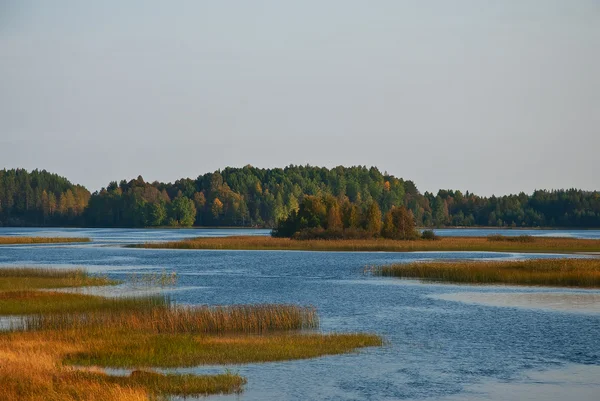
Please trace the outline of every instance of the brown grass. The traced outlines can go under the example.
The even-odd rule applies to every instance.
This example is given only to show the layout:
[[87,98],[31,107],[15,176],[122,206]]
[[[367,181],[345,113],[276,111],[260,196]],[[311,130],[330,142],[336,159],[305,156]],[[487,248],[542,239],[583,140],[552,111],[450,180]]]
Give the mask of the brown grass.
[[227,374],[206,376],[176,375],[165,376],[146,373],[137,373],[124,377],[112,377],[105,374],[100,370],[84,371],[61,363],[67,353],[83,351],[85,345],[73,337],[68,341],[34,333],[29,333],[31,337],[21,335],[0,335],[0,398],[4,401],[20,401],[24,400],[43,401],[103,401],[108,400],[137,401],[155,399],[155,395],[168,394],[207,394],[239,392],[246,380],[237,375]]
[[201,364],[231,364],[288,360],[351,352],[361,347],[382,345],[382,338],[371,334],[345,334],[299,333],[298,329],[317,328],[318,318],[314,308],[291,305],[242,305],[215,307],[201,306],[179,307],[163,297],[113,299],[76,294],[32,290],[68,282],[84,285],[97,282],[84,272],[37,269],[5,269],[0,272],[0,281],[20,285],[19,289],[0,290],[0,315],[18,311],[22,313],[35,311],[34,315],[23,316],[11,331],[0,332],[0,399],[9,401],[24,400],[147,400],[166,395],[199,395],[240,392],[246,380],[238,375],[228,373],[217,375],[166,375],[138,370],[126,377],[107,376],[98,366],[138,368],[195,366]]
[[64,243],[87,242],[91,242],[91,239],[86,237],[34,237],[12,236],[4,236],[0,238],[0,245],[27,244],[33,244],[56,243]]
[[562,253],[585,252],[600,252],[600,240],[550,237],[532,237],[525,240],[515,241],[491,240],[486,237],[440,237],[438,241],[418,240],[409,241],[381,239],[353,240],[294,240],[286,238],[279,238],[255,236],[233,236],[218,238],[199,238],[160,243],[148,243],[135,245],[131,247],[177,249],[268,250],[342,251],[379,251],[400,252],[423,251],[487,251],[510,252],[547,252]]
[[93,310],[79,313],[45,314],[27,316],[22,319],[27,330],[87,330],[91,328],[99,328],[106,329],[113,328],[121,330],[176,334],[177,333],[214,334],[236,333],[251,334],[261,334],[274,331],[309,329],[318,327],[318,317],[315,308],[278,304],[221,306],[210,307],[206,306],[177,306],[168,304],[154,307],[144,304],[141,308]]
[[416,262],[405,264],[398,264],[372,268],[374,274],[404,278],[415,278],[425,280],[459,283],[480,284],[504,284],[596,288],[600,288],[600,259],[535,259],[520,261],[471,261],[449,262]]
[[26,290],[94,286],[101,286],[118,284],[118,281],[108,279],[107,277],[90,275],[82,269],[56,269],[15,267],[17,268],[0,267],[0,291],[22,291]]

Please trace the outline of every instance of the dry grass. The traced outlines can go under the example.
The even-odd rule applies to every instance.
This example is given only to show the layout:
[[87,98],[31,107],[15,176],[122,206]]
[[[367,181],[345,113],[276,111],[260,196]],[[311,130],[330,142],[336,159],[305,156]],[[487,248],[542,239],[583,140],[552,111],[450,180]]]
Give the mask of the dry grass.
[[318,317],[314,308],[279,304],[223,306],[210,307],[206,306],[189,306],[185,307],[167,304],[154,307],[141,301],[135,308],[112,308],[101,310],[92,310],[80,313],[45,314],[23,317],[24,327],[28,330],[87,330],[91,328],[113,329],[154,333],[163,333],[175,334],[179,333],[212,334],[238,333],[247,334],[261,334],[274,331],[309,329],[318,327]]
[[240,376],[228,373],[208,376],[184,375],[165,375],[137,370],[128,377],[106,376],[98,366],[138,368],[191,366],[203,364],[231,364],[290,360],[350,352],[362,347],[382,345],[381,337],[369,334],[301,334],[297,330],[318,327],[318,318],[314,308],[291,305],[242,305],[218,307],[180,307],[161,297],[113,299],[76,294],[32,290],[73,282],[83,285],[97,285],[96,279],[80,271],[61,271],[38,269],[4,269],[0,274],[0,280],[18,284],[20,290],[0,290],[0,314],[37,312],[20,318],[23,325],[17,325],[12,330],[0,333],[0,398],[7,401],[26,400],[147,400],[170,394],[187,396],[240,392],[246,381]]
[[120,311],[124,313],[128,313],[134,310],[146,310],[154,307],[167,305],[168,300],[161,296],[110,298],[73,293],[37,291],[29,291],[0,291],[0,315],[15,315],[44,314],[42,316],[49,314],[81,313],[86,312],[108,313]]
[[118,282],[101,276],[92,276],[81,269],[67,269],[29,268],[20,267],[14,268],[0,267],[0,291],[23,291],[27,290],[92,286],[101,286],[118,284]]
[[458,283],[483,284],[505,284],[595,288],[600,288],[600,259],[535,259],[522,261],[498,261],[494,262],[482,261],[436,262],[417,262],[405,264],[398,264],[373,268],[373,273],[379,275]]
[[148,243],[131,246],[144,248],[185,249],[243,250],[295,250],[318,251],[379,251],[400,252],[423,251],[487,251],[510,252],[547,252],[562,253],[585,252],[600,252],[600,240],[547,237],[530,237],[534,240],[520,241],[499,241],[491,240],[486,237],[440,237],[438,241],[418,240],[405,241],[401,240],[375,239],[357,240],[294,240],[286,238],[278,238],[254,236],[234,236],[218,238],[199,238],[160,243]]
[[0,336],[0,388],[2,400],[11,401],[33,400],[38,401],[79,401],[83,400],[96,401],[114,400],[131,401],[149,400],[163,394],[196,395],[239,392],[246,380],[238,375],[227,374],[204,376],[180,375],[163,375],[136,372],[126,377],[114,377],[104,374],[101,370],[83,371],[63,364],[62,359],[69,353],[84,350],[83,345],[75,339],[68,341],[52,339],[35,333],[32,337],[5,335]]
[[91,242],[91,239],[86,237],[35,237],[13,236],[5,236],[0,238],[0,245],[27,244],[33,244],[56,243],[66,243],[87,242]]

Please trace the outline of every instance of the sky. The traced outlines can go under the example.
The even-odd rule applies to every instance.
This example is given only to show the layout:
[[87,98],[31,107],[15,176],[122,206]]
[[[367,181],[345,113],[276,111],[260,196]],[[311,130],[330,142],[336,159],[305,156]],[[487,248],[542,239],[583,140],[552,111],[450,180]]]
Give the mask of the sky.
[[600,189],[598,158],[600,147],[600,0],[469,0],[359,1],[349,0],[259,1],[63,1],[0,0],[0,168],[47,169],[96,191],[113,180],[130,179],[142,175],[146,181],[170,181],[199,175],[229,166],[283,167],[290,164],[328,166],[373,165],[396,176],[414,181],[421,192],[452,188],[487,195],[565,188]]

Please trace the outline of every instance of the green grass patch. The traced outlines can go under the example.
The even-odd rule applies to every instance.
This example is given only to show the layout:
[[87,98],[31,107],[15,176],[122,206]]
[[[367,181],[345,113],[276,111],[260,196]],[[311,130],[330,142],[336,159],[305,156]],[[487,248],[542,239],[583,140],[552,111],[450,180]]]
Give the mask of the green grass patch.
[[34,314],[40,318],[52,315],[55,319],[77,313],[95,311],[103,311],[107,313],[121,311],[145,310],[157,306],[166,305],[167,301],[164,297],[160,296],[121,298],[109,298],[73,293],[37,291],[9,291],[0,293],[0,315],[29,315]]
[[477,284],[501,284],[596,288],[600,288],[600,259],[535,259],[520,261],[471,261],[449,262],[417,262],[405,264],[397,264],[372,268],[372,272],[377,275],[445,282]]
[[259,336],[202,336],[182,334],[160,335],[148,335],[144,333],[135,333],[115,332],[103,342],[94,344],[86,351],[68,355],[65,359],[66,363],[85,366],[103,366],[129,368],[134,367],[184,367],[208,364],[235,364],[305,359],[328,355],[340,354],[354,351],[358,348],[382,345],[382,339],[375,334],[275,334]]
[[100,384],[115,384],[124,387],[138,387],[144,389],[152,394],[161,396],[168,395],[191,396],[223,394],[240,393],[243,387],[246,383],[246,379],[236,374],[230,373],[226,373],[215,375],[198,375],[186,374],[182,375],[174,374],[163,374],[140,370],[135,370],[128,376],[115,376],[92,372],[73,372],[74,380],[94,381]]
[[59,269],[37,268],[28,268],[22,267],[14,268],[0,267],[0,292],[9,291],[17,291],[41,289],[63,288],[74,287],[115,285],[120,282],[100,276],[93,276],[81,269]]

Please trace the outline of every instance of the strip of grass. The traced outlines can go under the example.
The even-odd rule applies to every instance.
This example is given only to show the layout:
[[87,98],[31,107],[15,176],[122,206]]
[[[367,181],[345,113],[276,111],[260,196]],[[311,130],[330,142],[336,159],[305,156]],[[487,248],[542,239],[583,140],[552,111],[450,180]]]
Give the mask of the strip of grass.
[[87,242],[91,242],[91,239],[86,237],[35,237],[13,236],[4,236],[0,238],[0,245],[27,244],[33,244],[56,243],[68,243]]
[[231,236],[233,237],[209,238],[203,237],[170,242],[137,244],[129,247],[160,249],[202,249],[225,250],[295,250],[318,251],[378,251],[401,252],[424,251],[485,251],[508,252],[543,252],[564,253],[587,252],[600,252],[600,240],[548,237],[531,237],[531,239],[516,241],[491,240],[486,237],[442,237],[438,240],[432,241],[420,239],[407,241],[401,240],[376,239],[354,240],[294,240],[286,238],[280,238],[253,236]]
[[317,328],[319,323],[315,308],[280,304],[220,306],[191,306],[183,307],[172,304],[166,299],[162,304],[159,297],[155,304],[150,303],[155,298],[116,299],[112,300],[104,298],[107,307],[94,309],[87,305],[87,309],[80,313],[44,314],[23,317],[24,326],[29,330],[87,330],[92,328],[115,329],[143,332],[158,333],[224,334],[228,333],[261,334],[276,331],[286,331]]
[[493,261],[427,262],[418,262],[377,267],[373,268],[373,273],[377,275],[405,278],[415,278],[425,280],[458,283],[481,284],[501,284],[596,288],[600,288],[600,259],[535,259],[520,261]]
[[20,291],[40,289],[64,288],[75,287],[114,285],[120,282],[100,276],[92,276],[81,269],[67,269],[29,268],[14,268],[0,267],[0,292],[5,291]]
[[116,331],[105,341],[99,342],[95,341],[87,345],[87,351],[70,354],[64,359],[66,363],[85,366],[105,366],[126,368],[139,367],[186,367],[207,364],[234,364],[307,359],[321,356],[352,352],[358,348],[382,345],[382,338],[371,334],[276,334],[256,336],[231,335],[225,336],[202,336],[182,334],[158,335],[149,335],[145,333],[127,333]]
[[122,387],[131,387],[146,390],[155,395],[179,395],[183,396],[196,395],[228,394],[241,392],[243,385],[247,383],[246,379],[236,374],[228,373],[213,375],[198,375],[186,374],[182,375],[174,374],[163,374],[137,370],[132,372],[130,376],[113,376],[104,374],[83,372],[78,372],[72,373],[75,379],[81,379],[93,381],[103,384],[116,384]]
[[29,291],[9,291],[0,293],[0,315],[29,315],[33,314],[40,319],[44,317],[51,319],[50,316],[69,316],[64,313],[78,313],[94,311],[103,311],[107,313],[119,311],[146,310],[150,308],[162,305],[166,305],[167,301],[164,297],[156,296],[129,298],[108,298],[74,293]]

